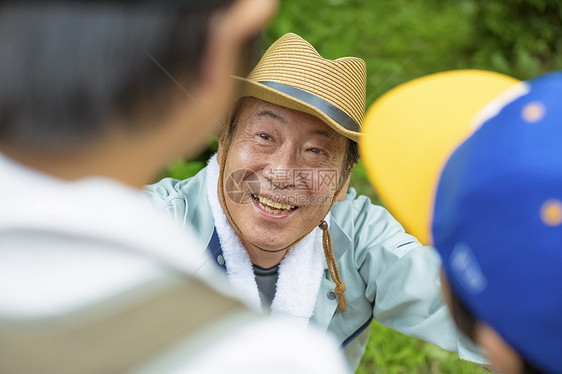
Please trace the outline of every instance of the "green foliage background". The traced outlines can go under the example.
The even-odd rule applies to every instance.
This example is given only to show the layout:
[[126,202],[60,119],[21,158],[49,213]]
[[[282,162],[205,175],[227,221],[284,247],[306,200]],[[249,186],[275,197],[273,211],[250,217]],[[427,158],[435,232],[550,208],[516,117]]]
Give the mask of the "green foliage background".
[[[324,57],[333,59],[344,56],[358,56],[365,60],[368,72],[367,91],[367,106],[390,89],[406,81],[428,74],[451,69],[476,68],[497,71],[521,79],[527,79],[548,71],[562,68],[562,2],[557,0],[319,0],[282,0],[279,10],[265,34],[264,49],[286,32],[295,32],[311,42]],[[377,323],[373,323],[370,340],[358,373],[482,373],[486,371],[475,365],[459,360],[456,354],[447,352],[419,340],[407,337]],[[203,167],[205,161],[216,148],[216,143],[192,161],[180,160],[171,165],[166,175],[180,179],[190,177]],[[374,203],[381,203],[369,183],[361,162],[354,170],[351,183],[360,193],[370,196]]]

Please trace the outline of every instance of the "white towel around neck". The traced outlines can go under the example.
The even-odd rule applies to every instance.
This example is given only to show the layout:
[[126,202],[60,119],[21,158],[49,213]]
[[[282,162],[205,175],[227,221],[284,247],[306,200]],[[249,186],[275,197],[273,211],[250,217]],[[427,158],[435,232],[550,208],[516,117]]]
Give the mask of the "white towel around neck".
[[[322,231],[317,227],[297,244],[289,250],[279,267],[279,275],[276,287],[276,292],[271,307],[272,314],[292,320],[300,324],[307,325],[313,313],[323,274],[325,259],[322,244]],[[208,161],[207,172],[207,194],[224,257],[228,278],[234,290],[238,292],[240,297],[256,310],[262,307],[250,257],[228,221],[219,203],[217,189],[219,174],[219,167],[216,154]],[[330,214],[325,219],[329,225]]]

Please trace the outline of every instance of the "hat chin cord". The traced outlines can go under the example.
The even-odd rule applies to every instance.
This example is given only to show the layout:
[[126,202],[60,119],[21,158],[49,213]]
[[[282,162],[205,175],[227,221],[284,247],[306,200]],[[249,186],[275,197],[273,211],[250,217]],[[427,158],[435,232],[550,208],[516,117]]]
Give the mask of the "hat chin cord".
[[[337,296],[339,309],[342,313],[346,311],[346,306],[345,295],[346,287],[341,278],[333,250],[332,239],[326,220],[322,219],[318,226],[322,231],[322,240],[324,252],[330,275],[336,286],[334,291]],[[226,163],[227,147],[225,147],[221,158],[221,162],[219,174],[219,194],[229,220],[243,239],[263,252],[272,253],[282,252],[289,249],[295,245],[314,230],[315,226],[307,233],[303,235],[288,245],[278,250],[267,250],[253,243],[246,238],[233,218],[229,210],[224,193],[224,172]],[[329,213],[335,202],[335,199],[341,191],[341,186],[335,193],[333,197],[329,208],[325,216]]]

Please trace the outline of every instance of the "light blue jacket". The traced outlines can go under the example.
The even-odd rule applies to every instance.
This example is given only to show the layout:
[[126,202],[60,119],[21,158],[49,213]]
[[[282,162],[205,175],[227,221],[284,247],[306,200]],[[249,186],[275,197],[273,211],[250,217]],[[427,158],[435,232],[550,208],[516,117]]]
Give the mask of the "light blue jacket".
[[[348,310],[344,313],[337,312],[337,300],[333,293],[335,286],[326,267],[311,322],[316,325],[333,333],[341,343],[351,368],[356,369],[364,352],[370,333],[369,325],[373,319],[404,334],[422,339],[450,351],[458,351],[461,358],[477,362],[484,362],[481,357],[474,353],[475,348],[464,339],[460,339],[441,297],[439,276],[440,260],[434,250],[423,246],[412,236],[406,233],[402,227],[384,208],[372,204],[366,196],[357,196],[355,189],[350,188],[345,199],[333,205],[330,227],[337,264],[347,288],[345,294]],[[172,215],[175,221],[181,225],[190,225],[199,233],[204,244],[209,245],[214,231],[214,223],[207,197],[206,167],[194,177],[181,181],[168,178],[148,187],[148,194],[156,206]]]

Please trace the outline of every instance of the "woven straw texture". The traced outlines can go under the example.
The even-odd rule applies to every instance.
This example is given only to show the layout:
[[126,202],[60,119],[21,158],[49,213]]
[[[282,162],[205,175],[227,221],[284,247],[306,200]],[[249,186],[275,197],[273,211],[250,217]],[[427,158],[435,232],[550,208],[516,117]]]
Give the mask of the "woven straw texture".
[[253,81],[270,81],[285,84],[311,93],[329,102],[346,113],[361,126],[364,118],[366,90],[366,68],[365,63],[362,59],[354,57],[344,57],[333,60],[325,59],[315,50],[313,46],[296,34],[288,33],[272,44],[247,79]]

